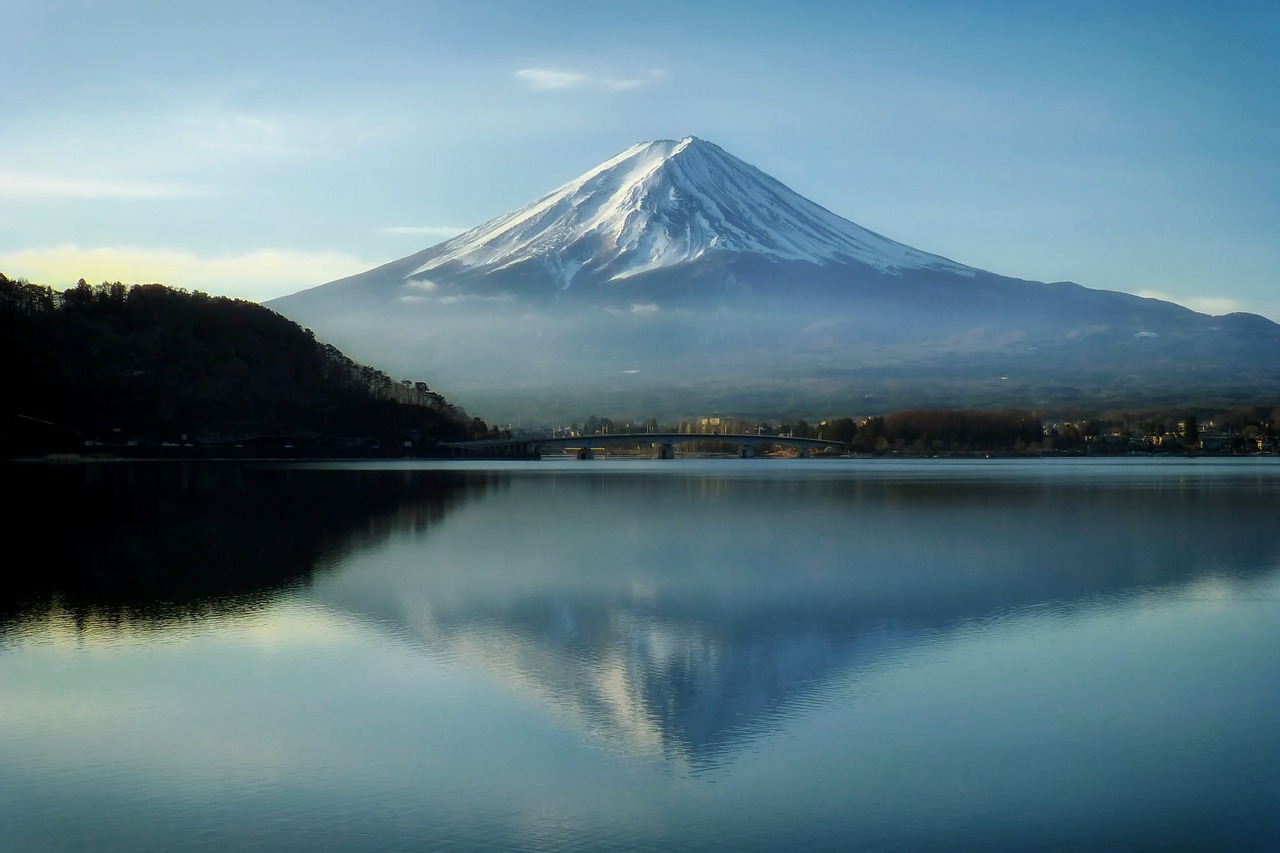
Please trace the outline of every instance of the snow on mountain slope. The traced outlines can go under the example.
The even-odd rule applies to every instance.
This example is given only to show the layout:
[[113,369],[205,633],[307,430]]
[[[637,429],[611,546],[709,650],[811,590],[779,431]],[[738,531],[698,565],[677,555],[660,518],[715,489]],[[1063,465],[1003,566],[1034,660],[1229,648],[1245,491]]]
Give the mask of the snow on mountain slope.
[[890,240],[841,218],[710,143],[692,138],[637,144],[546,196],[457,237],[368,271],[272,301],[269,305],[360,360],[405,376],[427,376],[451,398],[496,418],[579,416],[593,410],[679,414],[713,409],[761,412],[844,411],[854,400],[883,409],[963,405],[1036,407],[1057,400],[1164,404],[1193,399],[1256,401],[1280,389],[1280,328],[1260,318],[1212,318],[1172,304],[1069,284],[1022,281],[971,268]]
[[749,253],[775,260],[805,261],[820,265],[857,261],[889,274],[908,269],[930,269],[972,275],[972,268],[900,244],[839,217],[715,145],[693,137],[639,143],[529,205],[485,223],[429,251],[430,258],[405,278],[414,278],[450,264],[499,270],[532,261],[548,269],[565,289],[584,268],[610,281],[682,263],[716,251]]

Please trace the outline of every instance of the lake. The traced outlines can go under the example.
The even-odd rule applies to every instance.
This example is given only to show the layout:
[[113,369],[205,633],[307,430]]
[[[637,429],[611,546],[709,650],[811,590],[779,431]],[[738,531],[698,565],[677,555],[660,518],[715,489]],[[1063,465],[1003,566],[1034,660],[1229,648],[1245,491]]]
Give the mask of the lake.
[[80,466],[6,465],[5,482],[23,503],[5,514],[11,554],[0,606],[0,850],[710,850],[1280,850],[1280,459],[1068,460],[611,460],[508,463],[105,463]]

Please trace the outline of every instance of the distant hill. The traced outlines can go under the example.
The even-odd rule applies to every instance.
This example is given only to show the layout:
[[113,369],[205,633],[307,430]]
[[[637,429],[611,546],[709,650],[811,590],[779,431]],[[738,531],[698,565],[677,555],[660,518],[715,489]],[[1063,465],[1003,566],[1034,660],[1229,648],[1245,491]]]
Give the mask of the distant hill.
[[716,411],[766,418],[824,412],[884,413],[907,408],[1061,409],[1266,403],[1280,395],[1280,326],[1254,314],[1208,316],[1168,302],[1062,283],[1024,281],[981,270],[888,239],[829,211],[711,143],[693,137],[637,144],[545,196],[438,245],[368,271],[267,303],[360,358],[390,370],[429,373],[444,391],[499,418],[556,420],[590,410],[667,418]]
[[0,357],[9,369],[0,412],[0,453],[47,451],[83,447],[86,443],[144,447],[175,443],[284,446],[342,449],[396,447],[487,435],[488,427],[419,382],[396,381],[378,370],[356,363],[297,324],[258,304],[155,285],[85,284],[63,292],[0,276]]

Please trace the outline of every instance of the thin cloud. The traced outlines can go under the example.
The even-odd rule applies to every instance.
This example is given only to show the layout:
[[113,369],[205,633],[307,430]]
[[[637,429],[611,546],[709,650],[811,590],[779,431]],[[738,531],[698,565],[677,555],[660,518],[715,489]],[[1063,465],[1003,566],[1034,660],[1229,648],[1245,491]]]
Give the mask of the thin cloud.
[[1142,297],[1158,299],[1182,305],[1196,311],[1214,316],[1219,316],[1231,313],[1241,312],[1257,314],[1280,324],[1280,304],[1215,296],[1177,296],[1155,290],[1143,290],[1135,294]]
[[422,226],[391,226],[378,229],[383,233],[395,235],[404,235],[434,237],[444,239],[463,233],[467,229],[451,226],[441,226],[426,225]]
[[436,300],[439,304],[448,305],[471,302],[494,303],[507,303],[515,301],[515,297],[509,293],[500,293],[493,295],[463,294],[458,294],[441,297]]
[[86,178],[76,178],[36,173],[16,172],[0,172],[0,198],[127,199],[174,199],[213,194],[207,189],[178,183],[135,181],[116,181]]
[[575,90],[586,90],[612,92],[619,92],[633,90],[653,83],[665,77],[665,72],[660,70],[651,70],[638,76],[626,77],[544,68],[527,68],[516,71],[514,75],[519,81],[536,91]]
[[213,111],[187,115],[182,119],[185,135],[190,146],[199,148],[208,153],[235,158],[244,157],[274,159],[337,155],[343,152],[351,138],[355,135],[349,119],[320,118],[302,115],[260,115],[238,112],[229,113]]
[[1156,299],[1182,305],[1195,311],[1216,316],[1236,312],[1249,310],[1236,300],[1222,297],[1188,297],[1176,296],[1156,290],[1144,290],[1137,293],[1140,297]]
[[23,277],[35,283],[60,288],[71,286],[81,277],[92,283],[117,280],[127,283],[158,283],[255,301],[264,301],[370,269],[374,264],[343,253],[333,252],[304,252],[281,249],[265,248],[234,255],[208,257],[173,248],[110,247],[82,248],[72,244],[47,248],[32,248],[0,253],[0,269],[12,277]]

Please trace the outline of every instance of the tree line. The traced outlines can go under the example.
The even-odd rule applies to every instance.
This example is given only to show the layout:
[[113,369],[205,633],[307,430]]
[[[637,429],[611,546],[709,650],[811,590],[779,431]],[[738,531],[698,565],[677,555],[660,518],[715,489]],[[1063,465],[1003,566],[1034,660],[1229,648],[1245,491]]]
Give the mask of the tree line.
[[397,380],[376,369],[355,362],[292,321],[256,303],[152,284],[126,286],[119,282],[90,285],[83,280],[65,292],[0,275],[0,356],[10,369],[3,405],[2,439],[8,451],[88,441],[148,443],[182,439],[194,443],[397,444],[490,436],[494,431],[420,382]]
[[857,420],[847,417],[826,421],[818,432],[806,424],[805,431],[812,436],[845,442],[855,451],[874,452],[892,449],[908,449],[920,451],[967,452],[1002,450],[1023,450],[1040,445],[1043,439],[1043,424],[1031,412],[931,409],[903,411]]
[[661,426],[655,418],[615,420],[593,414],[584,420],[581,432],[587,435],[656,432],[757,434],[821,439],[845,443],[854,452],[883,452],[891,450],[942,452],[972,452],[1041,449],[1045,438],[1045,431],[1040,419],[1030,412],[930,409],[917,409],[859,419],[841,417],[812,424],[803,419],[776,424],[751,422],[730,418],[706,418],[682,421],[670,426]]
[[823,439],[842,443],[855,453],[882,453],[1057,452],[1098,454],[1134,452],[1173,453],[1201,452],[1216,453],[1275,452],[1280,446],[1280,407],[1248,406],[1224,411],[1201,409],[1159,410],[1115,410],[1046,420],[1031,411],[1013,410],[916,409],[860,418],[840,417],[811,423],[803,419],[772,424],[725,417],[695,418],[661,426],[655,418],[616,420],[593,415],[584,421],[584,434],[661,432],[770,435]]

